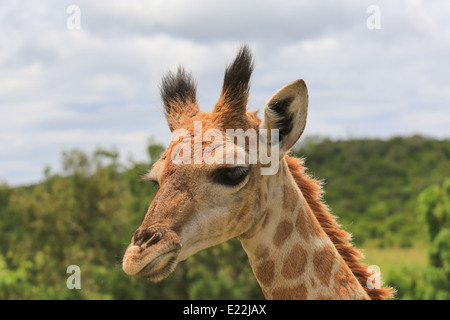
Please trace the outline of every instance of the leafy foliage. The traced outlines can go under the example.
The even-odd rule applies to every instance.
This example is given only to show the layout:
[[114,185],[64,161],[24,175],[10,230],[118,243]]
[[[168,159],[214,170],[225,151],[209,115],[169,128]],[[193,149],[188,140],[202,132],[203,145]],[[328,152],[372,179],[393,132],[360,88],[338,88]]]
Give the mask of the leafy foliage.
[[418,199],[418,213],[421,219],[424,223],[431,241],[431,246],[429,249],[429,263],[428,267],[422,269],[416,270],[409,268],[404,268],[396,273],[390,273],[389,278],[391,283],[399,288],[399,293],[401,298],[421,299],[437,299],[446,300],[450,299],[450,178],[446,178],[441,185],[433,185],[424,190],[420,195]]

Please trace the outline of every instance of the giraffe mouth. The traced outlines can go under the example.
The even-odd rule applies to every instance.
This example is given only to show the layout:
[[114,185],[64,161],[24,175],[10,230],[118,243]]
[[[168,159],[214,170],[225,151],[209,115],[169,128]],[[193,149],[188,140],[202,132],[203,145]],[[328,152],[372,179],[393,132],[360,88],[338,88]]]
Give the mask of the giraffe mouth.
[[175,269],[178,263],[178,257],[179,249],[175,249],[168,252],[162,254],[155,258],[143,267],[137,274],[137,275],[150,281],[155,282],[167,278]]
[[150,281],[158,281],[163,279],[170,275],[174,270],[179,260],[178,259],[179,253],[181,249],[181,243],[169,241],[159,246],[153,246],[145,248],[135,245],[130,245],[125,252],[122,264],[122,267],[125,273],[129,275],[137,275]]

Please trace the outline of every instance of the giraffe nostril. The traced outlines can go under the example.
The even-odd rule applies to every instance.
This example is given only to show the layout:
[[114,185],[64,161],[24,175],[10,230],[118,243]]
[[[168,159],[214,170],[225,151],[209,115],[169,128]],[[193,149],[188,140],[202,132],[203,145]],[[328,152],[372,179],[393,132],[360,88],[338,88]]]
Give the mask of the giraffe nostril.
[[147,248],[148,247],[155,244],[160,241],[162,237],[160,233],[158,232],[154,232],[152,236],[150,238],[146,244]]
[[134,234],[134,235],[133,239],[134,245],[142,247],[144,246],[147,247],[154,245],[162,239],[162,234],[158,231],[143,230],[139,227]]
[[139,246],[140,246],[145,242],[146,242],[151,235],[149,233],[142,230],[140,226],[135,232],[133,238],[133,244]]
[[139,233],[141,232],[141,227],[137,228],[133,235],[133,241],[139,237]]

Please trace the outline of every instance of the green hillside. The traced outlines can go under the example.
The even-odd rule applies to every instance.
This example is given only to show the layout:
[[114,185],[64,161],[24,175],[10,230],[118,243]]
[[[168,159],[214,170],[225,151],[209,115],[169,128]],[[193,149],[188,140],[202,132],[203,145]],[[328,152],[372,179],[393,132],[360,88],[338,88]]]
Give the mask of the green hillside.
[[421,191],[433,184],[441,183],[445,177],[450,177],[450,140],[441,141],[414,136],[407,138],[393,138],[387,141],[381,140],[359,140],[333,141],[326,139],[309,138],[292,153],[306,158],[306,166],[314,177],[324,180],[325,199],[343,226],[354,235],[355,244],[362,244],[375,241],[379,247],[398,245],[407,248],[417,241],[427,241],[424,228],[417,219],[417,198]]
[[[90,155],[76,149],[62,154],[62,172],[56,172],[51,168],[45,168],[45,179],[38,185],[11,188],[6,183],[0,186],[0,299],[263,299],[262,295],[250,268],[245,254],[237,239],[204,251],[181,263],[170,278],[156,284],[125,275],[121,269],[121,259],[134,231],[140,224],[157,189],[139,179],[164,149],[161,145],[153,144],[148,147],[149,159],[147,163],[118,163],[119,156],[116,150],[100,150]],[[306,158],[307,171],[317,178],[324,179],[325,200],[346,230],[354,234],[354,242],[365,250],[368,264],[378,264],[384,269],[388,282],[399,287],[399,298],[445,298],[445,288],[435,295],[429,287],[425,296],[426,279],[431,283],[446,283],[448,261],[445,254],[450,207],[446,201],[446,188],[439,189],[446,177],[450,177],[450,140],[438,140],[414,136],[384,140],[358,140],[336,141],[318,138],[306,138],[293,153]],[[70,265],[78,265],[81,271],[81,289],[68,289],[67,283],[71,274],[67,270]],[[430,245],[434,251],[430,256],[427,251]],[[409,269],[404,272],[404,265],[409,262]],[[433,267],[431,272],[423,270]]]

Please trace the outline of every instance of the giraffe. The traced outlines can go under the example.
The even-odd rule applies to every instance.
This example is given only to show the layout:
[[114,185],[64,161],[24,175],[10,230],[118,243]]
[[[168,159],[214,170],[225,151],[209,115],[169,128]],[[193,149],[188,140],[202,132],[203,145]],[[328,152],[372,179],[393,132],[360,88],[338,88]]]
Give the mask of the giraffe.
[[[254,68],[252,53],[248,45],[242,45],[235,58],[226,68],[222,90],[218,100],[211,112],[200,112],[196,96],[196,83],[191,74],[180,66],[176,73],[169,72],[163,76],[160,89],[168,125],[172,133],[182,128],[184,135],[194,137],[199,130],[194,123],[202,123],[200,134],[212,129],[223,132],[227,129],[256,130],[278,130],[278,143],[277,170],[272,174],[261,174],[264,164],[259,161],[252,164],[248,163],[249,145],[237,146],[232,138],[231,143],[235,151],[245,155],[246,162],[242,164],[205,163],[175,164],[173,154],[183,139],[173,139],[166,150],[143,179],[159,184],[159,190],[151,203],[140,227],[136,230],[124,255],[122,265],[124,272],[130,275],[137,275],[151,281],[159,281],[169,276],[175,269],[177,264],[203,249],[214,246],[232,238],[239,239],[247,255],[251,267],[266,299],[384,299],[392,297],[393,289],[385,287],[369,289],[367,283],[370,275],[361,260],[362,254],[350,244],[350,234],[343,230],[322,200],[322,188],[320,182],[311,178],[305,171],[303,160],[291,157],[287,154],[303,133],[306,123],[308,103],[308,91],[304,80],[297,80],[284,86],[270,97],[264,108],[264,116],[261,121],[256,112],[247,111],[250,78]],[[218,138],[214,140],[221,147],[230,142],[226,135],[224,139]],[[204,151],[209,144],[203,142],[199,145],[192,144],[192,149],[199,148]]]

